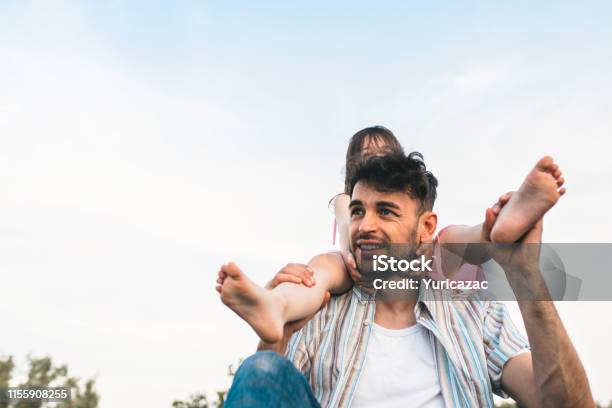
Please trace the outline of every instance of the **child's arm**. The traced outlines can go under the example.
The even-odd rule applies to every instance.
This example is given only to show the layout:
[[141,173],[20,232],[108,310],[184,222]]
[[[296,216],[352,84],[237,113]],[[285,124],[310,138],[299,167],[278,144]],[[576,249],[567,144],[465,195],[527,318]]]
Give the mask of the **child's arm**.
[[345,256],[349,253],[349,235],[350,213],[349,209],[350,197],[346,194],[340,194],[333,199],[333,205],[334,213],[338,234],[338,241],[340,249]]

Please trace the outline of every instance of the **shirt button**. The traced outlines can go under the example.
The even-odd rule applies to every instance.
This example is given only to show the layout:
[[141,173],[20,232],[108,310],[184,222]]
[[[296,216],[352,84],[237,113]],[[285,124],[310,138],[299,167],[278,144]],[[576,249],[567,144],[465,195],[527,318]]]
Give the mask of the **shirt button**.
[[368,326],[370,323],[370,321],[368,320],[366,320],[362,323],[366,326]]

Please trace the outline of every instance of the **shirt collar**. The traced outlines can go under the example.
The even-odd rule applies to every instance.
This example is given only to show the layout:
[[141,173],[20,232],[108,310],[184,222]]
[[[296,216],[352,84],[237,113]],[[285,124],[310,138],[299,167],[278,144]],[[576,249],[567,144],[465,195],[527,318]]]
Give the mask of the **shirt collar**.
[[[435,306],[436,302],[450,300],[446,291],[442,291],[431,289],[432,288],[427,289],[422,283],[419,288],[418,301],[415,307],[415,312],[417,317],[425,311],[432,317],[434,317],[436,308]],[[353,291],[357,296],[360,302],[363,303],[374,301],[377,290],[372,288],[368,288],[355,284],[353,287]]]

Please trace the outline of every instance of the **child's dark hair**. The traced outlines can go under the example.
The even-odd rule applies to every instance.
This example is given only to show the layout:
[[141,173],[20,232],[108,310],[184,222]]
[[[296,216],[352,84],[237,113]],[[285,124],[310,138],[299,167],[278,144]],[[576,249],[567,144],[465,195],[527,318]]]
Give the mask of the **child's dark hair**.
[[427,169],[422,154],[418,152],[412,152],[407,156],[402,153],[395,153],[382,156],[374,156],[357,164],[347,176],[349,191],[351,195],[357,182],[361,181],[381,192],[405,192],[421,203],[419,211],[432,210],[436,199],[438,182],[434,175]]

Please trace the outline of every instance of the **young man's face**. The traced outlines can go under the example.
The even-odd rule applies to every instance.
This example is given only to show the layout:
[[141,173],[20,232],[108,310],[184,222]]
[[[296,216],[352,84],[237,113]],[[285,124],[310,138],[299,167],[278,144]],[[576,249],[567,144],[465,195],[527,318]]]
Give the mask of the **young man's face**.
[[350,230],[350,248],[358,263],[366,256],[381,249],[387,248],[391,244],[412,244],[417,245],[423,242],[431,242],[437,223],[437,217],[432,211],[419,211],[420,205],[419,201],[411,197],[405,192],[381,192],[362,182],[358,182],[354,187],[349,208],[351,216]]

